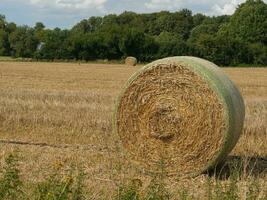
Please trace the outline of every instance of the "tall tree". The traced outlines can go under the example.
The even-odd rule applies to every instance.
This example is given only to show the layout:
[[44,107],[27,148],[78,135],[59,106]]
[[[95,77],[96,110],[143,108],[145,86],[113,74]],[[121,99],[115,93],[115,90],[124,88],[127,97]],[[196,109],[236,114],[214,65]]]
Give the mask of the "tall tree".
[[186,43],[181,37],[181,36],[171,33],[167,32],[163,32],[158,36],[157,35],[156,40],[159,46],[158,55],[159,58],[162,58],[170,56],[176,56],[187,55],[188,48],[187,47]]
[[53,30],[46,30],[44,34],[44,38],[42,47],[36,52],[36,57],[38,58],[51,59],[49,60],[56,59],[67,59],[72,58],[71,53],[72,52],[68,49],[69,47],[69,41],[68,39],[69,35],[69,31],[67,30],[62,30],[58,28],[57,28]]
[[34,35],[34,29],[30,28],[27,26],[23,26],[21,27],[17,27],[16,30],[9,35],[9,40],[12,53],[12,56],[19,57],[33,57],[37,47],[38,43],[38,42],[35,36]]
[[247,0],[247,1],[239,6],[236,11],[231,17],[230,22],[222,31],[227,32],[233,36],[231,37],[239,38],[243,41],[252,42],[259,42],[264,44],[267,45],[267,4],[266,4],[261,0]]
[[8,38],[8,34],[4,29],[0,29],[0,56],[5,56],[9,55],[9,45]]

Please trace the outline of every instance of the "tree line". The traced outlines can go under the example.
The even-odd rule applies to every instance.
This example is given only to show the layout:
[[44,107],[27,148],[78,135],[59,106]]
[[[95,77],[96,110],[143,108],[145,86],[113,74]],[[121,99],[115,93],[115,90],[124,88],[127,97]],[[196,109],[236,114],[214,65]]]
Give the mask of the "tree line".
[[70,29],[64,30],[57,28],[52,30],[45,27],[42,22],[37,22],[34,27],[24,26],[19,26],[12,22],[7,22],[4,15],[0,15],[0,56],[4,56],[21,57],[50,60],[60,59],[67,60],[83,60],[87,61],[92,60],[103,59],[116,60],[125,58],[127,56],[133,56],[142,62],[146,62],[165,57],[172,56],[190,55],[204,58],[221,65],[235,65],[244,64],[267,65],[267,4],[260,0],[248,0],[244,3],[239,5],[237,9],[233,15],[214,16],[212,17],[201,14],[193,14],[190,10],[184,9],[173,13],[166,11],[148,14],[137,14],[133,12],[125,12],[119,15],[112,14],[101,17],[92,17],[81,21]]

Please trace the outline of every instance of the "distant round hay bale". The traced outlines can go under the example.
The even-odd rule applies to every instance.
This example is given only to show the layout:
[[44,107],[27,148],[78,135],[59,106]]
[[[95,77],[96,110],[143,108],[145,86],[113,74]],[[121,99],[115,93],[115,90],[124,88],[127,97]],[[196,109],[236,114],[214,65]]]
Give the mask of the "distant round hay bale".
[[125,64],[129,66],[136,66],[137,64],[137,59],[134,57],[127,57],[125,60]]
[[233,148],[238,140],[242,130],[245,112],[243,100],[238,90],[221,69],[214,64],[205,60],[199,58],[183,56],[185,57],[175,57],[163,59],[153,62],[144,67],[131,77],[118,98],[114,115],[114,130],[119,138],[130,159],[146,170],[156,172],[163,170],[169,174],[176,174],[182,176],[195,176],[213,167],[217,164],[223,161]]

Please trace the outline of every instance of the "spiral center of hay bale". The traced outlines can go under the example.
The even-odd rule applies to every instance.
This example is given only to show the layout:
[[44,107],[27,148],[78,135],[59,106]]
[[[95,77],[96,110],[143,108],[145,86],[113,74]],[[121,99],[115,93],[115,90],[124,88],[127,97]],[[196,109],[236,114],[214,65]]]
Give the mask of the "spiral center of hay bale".
[[151,136],[157,139],[159,139],[165,142],[170,141],[177,133],[180,119],[179,118],[175,109],[174,105],[168,102],[163,101],[159,103],[158,103],[154,106],[150,112],[150,115],[148,119],[148,123],[149,127],[148,128]]

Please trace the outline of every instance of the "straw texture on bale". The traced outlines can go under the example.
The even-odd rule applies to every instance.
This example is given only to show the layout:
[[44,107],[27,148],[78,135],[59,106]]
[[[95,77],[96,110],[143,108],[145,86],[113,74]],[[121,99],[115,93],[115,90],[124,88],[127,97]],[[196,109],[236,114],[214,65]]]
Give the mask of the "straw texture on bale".
[[125,64],[129,66],[136,66],[137,64],[137,59],[134,57],[127,57],[125,60]]
[[195,176],[213,167],[224,160],[236,144],[242,130],[245,112],[243,100],[238,90],[221,69],[214,64],[205,60],[199,58],[185,57],[175,57],[158,60],[144,67],[131,77],[118,98],[114,115],[114,130],[119,138],[130,159],[146,170],[156,172],[163,170],[169,174],[177,174],[181,176]]

